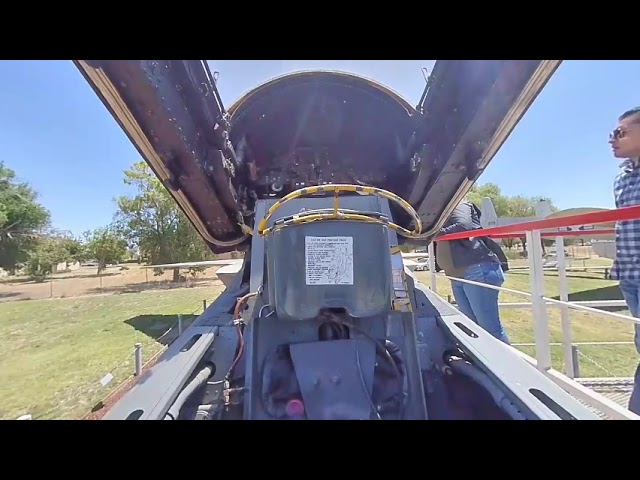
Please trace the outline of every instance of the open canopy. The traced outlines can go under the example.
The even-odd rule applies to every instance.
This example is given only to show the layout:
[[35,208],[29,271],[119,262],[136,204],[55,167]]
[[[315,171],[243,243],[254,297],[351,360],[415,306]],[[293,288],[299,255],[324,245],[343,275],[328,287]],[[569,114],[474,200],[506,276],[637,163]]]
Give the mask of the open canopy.
[[[242,225],[253,226],[253,207],[257,199],[282,196],[299,187],[327,183],[347,183],[369,185],[392,191],[412,204],[422,219],[424,232],[434,231],[476,180],[559,65],[557,60],[437,61],[418,106],[414,106],[383,85],[351,74],[321,71],[291,73],[272,80],[252,90],[227,109],[223,105],[206,61],[174,60],[76,60],[79,69],[214,252],[219,253],[240,248],[248,243]],[[402,223],[404,212],[395,212]]]

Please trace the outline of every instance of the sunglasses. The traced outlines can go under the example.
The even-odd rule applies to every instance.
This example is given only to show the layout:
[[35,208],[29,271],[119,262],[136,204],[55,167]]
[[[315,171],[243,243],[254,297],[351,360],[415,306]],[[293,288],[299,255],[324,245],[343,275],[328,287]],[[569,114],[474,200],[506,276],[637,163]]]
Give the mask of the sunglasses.
[[610,133],[609,138],[617,140],[624,137],[626,133],[627,132],[620,127],[619,127],[615,129]]

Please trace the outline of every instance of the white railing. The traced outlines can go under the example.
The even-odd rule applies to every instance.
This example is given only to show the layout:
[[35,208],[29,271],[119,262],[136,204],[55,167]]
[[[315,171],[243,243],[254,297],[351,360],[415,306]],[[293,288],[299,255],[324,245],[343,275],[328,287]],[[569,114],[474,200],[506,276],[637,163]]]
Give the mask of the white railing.
[[[460,282],[532,298],[530,302],[498,304],[506,308],[532,308],[533,312],[534,343],[529,345],[535,347],[535,359],[525,354],[516,348],[517,344],[510,345],[518,355],[544,373],[567,392],[613,419],[630,419],[639,420],[640,417],[612,400],[582,385],[574,380],[577,368],[576,361],[576,344],[601,344],[597,342],[573,342],[569,314],[569,310],[577,310],[613,318],[631,323],[640,324],[640,319],[630,316],[598,309],[593,307],[600,306],[625,306],[624,301],[603,301],[569,302],[568,297],[569,293],[564,246],[564,237],[560,235],[556,236],[557,264],[560,300],[544,297],[544,272],[540,230],[526,231],[526,238],[529,249],[528,256],[531,292],[527,292],[504,287],[500,287],[448,276],[435,271],[435,257],[433,243],[428,244],[428,252],[431,288],[437,294],[437,278],[442,277]],[[562,334],[563,340],[561,344],[551,343],[547,313],[547,309],[551,305],[560,308]],[[566,370],[565,374],[553,369],[551,359],[551,345],[562,345]],[[606,344],[629,345],[635,342],[606,342]]]
[[[626,307],[626,302],[623,300],[603,300],[599,301],[597,300],[595,301],[577,301],[571,302],[575,305],[580,305],[590,307]],[[532,302],[508,302],[504,303],[500,302],[498,307],[502,308],[511,309],[528,308],[532,306]],[[555,304],[551,302],[547,302],[545,306],[554,306]],[[631,344],[632,342],[628,342]]]

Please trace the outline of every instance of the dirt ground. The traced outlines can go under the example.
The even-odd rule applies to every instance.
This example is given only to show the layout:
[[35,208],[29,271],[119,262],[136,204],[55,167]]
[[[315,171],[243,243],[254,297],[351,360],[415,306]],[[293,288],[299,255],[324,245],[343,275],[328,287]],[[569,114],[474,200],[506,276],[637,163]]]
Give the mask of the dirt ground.
[[57,298],[70,298],[83,296],[122,293],[127,293],[150,290],[191,287],[199,287],[215,285],[220,283],[215,273],[220,266],[211,267],[193,277],[184,271],[180,273],[186,277],[185,282],[175,283],[171,282],[172,276],[172,270],[166,270],[162,276],[154,276],[153,270],[144,268],[136,264],[127,264],[119,266],[110,266],[98,276],[96,267],[82,267],[72,272],[55,274],[52,279],[37,283],[25,277],[12,277],[0,279],[0,302]]

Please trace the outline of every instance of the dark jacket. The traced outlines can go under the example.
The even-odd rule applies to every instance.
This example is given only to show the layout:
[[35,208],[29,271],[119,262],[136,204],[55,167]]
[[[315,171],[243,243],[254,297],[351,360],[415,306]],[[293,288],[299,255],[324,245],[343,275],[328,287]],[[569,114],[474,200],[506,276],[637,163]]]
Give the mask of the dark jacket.
[[[509,268],[506,256],[498,244],[488,237],[484,236],[471,239],[451,240],[450,245],[452,258],[456,268],[464,268],[471,265],[486,262],[494,262],[502,264],[503,270],[507,271]],[[482,228],[480,221],[481,212],[473,203],[467,202],[461,202],[454,210],[449,218],[445,223],[438,236],[449,234],[480,229]]]

